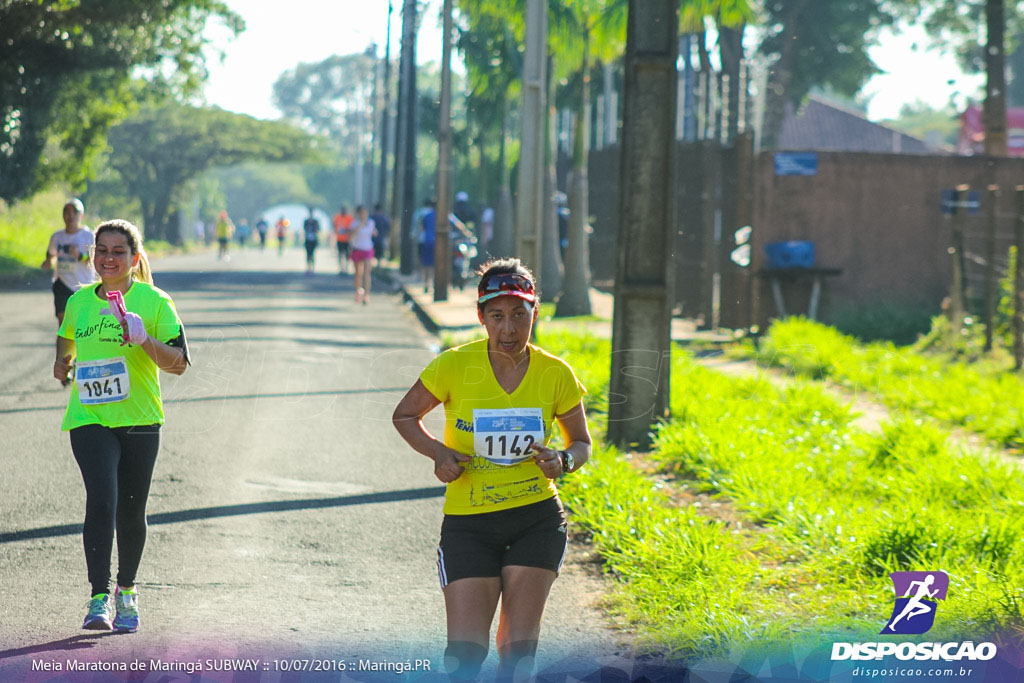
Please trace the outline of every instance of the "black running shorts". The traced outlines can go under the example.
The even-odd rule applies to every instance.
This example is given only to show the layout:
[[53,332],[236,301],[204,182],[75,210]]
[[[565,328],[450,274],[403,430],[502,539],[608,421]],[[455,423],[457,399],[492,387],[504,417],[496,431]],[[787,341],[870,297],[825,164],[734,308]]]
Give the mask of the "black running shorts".
[[61,280],[58,277],[53,283],[52,287],[54,302],[55,314],[59,316],[65,312],[68,299],[74,292]]
[[543,568],[558,573],[564,560],[567,544],[567,526],[565,513],[558,498],[553,498],[523,506],[493,512],[467,515],[445,515],[442,525],[437,564],[440,583],[442,588],[459,579],[475,577],[500,577],[502,568],[509,565]]

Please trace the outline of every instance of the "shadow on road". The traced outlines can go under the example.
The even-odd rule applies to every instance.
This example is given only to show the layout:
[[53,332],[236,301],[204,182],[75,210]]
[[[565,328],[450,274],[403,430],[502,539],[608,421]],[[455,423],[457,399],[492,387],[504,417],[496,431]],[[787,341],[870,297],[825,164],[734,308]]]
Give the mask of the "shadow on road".
[[[274,398],[298,398],[310,396],[333,396],[362,394],[404,392],[408,390],[408,387],[377,388],[370,388],[289,392],[272,392],[232,395],[225,395],[179,398],[167,398],[163,400],[164,405],[193,403],[200,402],[246,400]],[[42,406],[19,408],[0,409],[0,414],[11,414],[29,412],[64,411],[67,407],[65,403],[57,406]]]
[[[148,525],[158,525],[217,518],[256,514],[342,507],[357,505],[406,501],[440,497],[445,494],[445,486],[420,488],[327,498],[290,500],[208,507],[148,515]],[[0,544],[29,540],[81,534],[82,524],[78,523],[9,532],[0,534]]]
[[0,650],[0,660],[27,655],[56,651],[73,651],[91,649],[99,639],[121,634],[110,631],[79,635],[55,641],[8,650]]

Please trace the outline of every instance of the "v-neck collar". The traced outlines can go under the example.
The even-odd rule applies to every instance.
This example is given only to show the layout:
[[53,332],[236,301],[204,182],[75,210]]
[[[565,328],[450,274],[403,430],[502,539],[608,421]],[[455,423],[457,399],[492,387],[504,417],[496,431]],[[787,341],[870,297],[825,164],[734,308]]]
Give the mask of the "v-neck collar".
[[510,397],[516,394],[523,385],[527,377],[533,369],[534,361],[532,351],[528,342],[526,349],[529,355],[528,360],[528,367],[516,387],[511,392],[507,391],[497,378],[494,368],[490,360],[489,349],[485,347],[485,361],[491,378],[505,396]]

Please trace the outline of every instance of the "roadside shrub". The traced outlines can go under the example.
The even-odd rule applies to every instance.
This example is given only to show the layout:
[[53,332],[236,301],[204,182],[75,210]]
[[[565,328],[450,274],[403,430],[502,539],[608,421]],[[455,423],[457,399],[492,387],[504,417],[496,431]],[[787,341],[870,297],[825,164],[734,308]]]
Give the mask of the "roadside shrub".
[[880,301],[869,306],[856,306],[839,308],[832,314],[828,316],[827,321],[842,333],[852,336],[863,342],[886,340],[901,345],[913,343],[919,336],[928,332],[931,326],[932,316],[938,313],[938,305],[922,302]]

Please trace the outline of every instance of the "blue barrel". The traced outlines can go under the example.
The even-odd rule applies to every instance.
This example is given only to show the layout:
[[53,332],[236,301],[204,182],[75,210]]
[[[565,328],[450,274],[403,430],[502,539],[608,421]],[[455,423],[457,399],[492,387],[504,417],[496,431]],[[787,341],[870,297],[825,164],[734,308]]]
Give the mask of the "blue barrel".
[[814,243],[809,241],[785,241],[765,244],[764,249],[767,260],[766,267],[774,269],[795,268],[809,268],[813,267],[815,259]]

